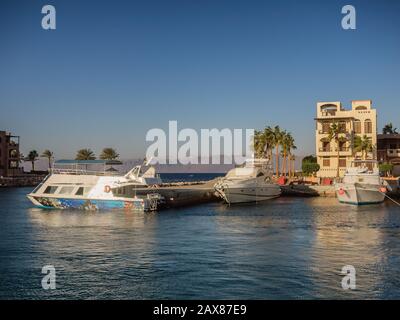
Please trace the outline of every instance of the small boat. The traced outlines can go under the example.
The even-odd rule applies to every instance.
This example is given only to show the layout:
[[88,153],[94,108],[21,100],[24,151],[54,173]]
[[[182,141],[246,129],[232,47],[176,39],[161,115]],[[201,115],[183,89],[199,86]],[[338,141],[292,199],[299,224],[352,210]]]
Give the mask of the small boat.
[[[161,179],[156,173],[154,167],[145,164],[135,167],[124,175],[117,175],[114,170],[105,169],[107,165],[116,165],[115,161],[97,160],[58,160],[54,165],[49,174],[32,192],[27,195],[28,199],[36,206],[43,208],[75,209],[90,210],[123,208],[138,211],[152,211],[157,210],[158,205],[163,203],[163,197],[156,192],[150,191],[144,195],[136,195],[128,197],[115,191],[128,184],[132,187],[149,188],[154,185],[162,183]],[[88,166],[93,166],[96,165],[103,165],[103,170],[92,171],[88,171]],[[60,166],[67,167],[69,168],[60,168]]]
[[341,182],[335,183],[335,189],[338,200],[343,203],[358,205],[369,204],[376,204],[384,202],[387,192],[391,190],[389,184],[380,176],[378,168],[378,162],[374,160],[356,160],[352,162],[351,167],[347,168],[343,179]]
[[269,200],[281,196],[281,187],[272,181],[272,172],[269,160],[265,159],[252,159],[246,161],[244,166],[239,168],[235,168],[229,171],[224,178],[220,179],[215,185],[214,188],[217,196],[221,198],[228,204],[257,202]]

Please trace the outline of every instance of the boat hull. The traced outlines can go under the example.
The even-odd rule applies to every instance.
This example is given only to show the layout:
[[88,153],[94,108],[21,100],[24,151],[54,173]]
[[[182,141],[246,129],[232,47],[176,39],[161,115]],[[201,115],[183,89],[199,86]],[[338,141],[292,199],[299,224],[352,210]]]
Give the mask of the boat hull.
[[336,184],[335,187],[336,194],[339,202],[344,203],[358,205],[374,204],[378,204],[384,202],[385,198],[385,193],[380,190],[382,186],[378,185],[349,184]]
[[279,197],[281,194],[281,190],[279,186],[275,185],[254,188],[256,187],[225,187],[223,191],[224,193],[224,197],[227,202],[231,204],[260,202],[265,201]]
[[123,209],[127,209],[137,211],[150,211],[151,204],[147,200],[149,199],[141,199],[143,198],[125,200],[115,199],[79,199],[67,198],[47,197],[28,195],[28,199],[36,206],[42,208],[70,209],[89,210],[100,210]]

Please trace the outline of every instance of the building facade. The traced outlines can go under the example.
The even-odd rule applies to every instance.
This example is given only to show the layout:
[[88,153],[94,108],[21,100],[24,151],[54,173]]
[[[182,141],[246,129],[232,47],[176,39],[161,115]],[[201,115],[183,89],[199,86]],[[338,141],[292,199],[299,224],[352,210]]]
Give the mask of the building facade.
[[400,176],[400,134],[379,134],[377,137],[377,149],[378,161],[381,163],[388,163],[393,165],[393,170],[392,174],[395,176]]
[[0,131],[0,177],[9,177],[21,175],[23,171],[19,166],[19,136],[14,136],[9,133],[4,131]]
[[[355,152],[354,141],[356,136],[362,137],[365,135],[370,138],[375,150],[366,155],[366,159],[376,159],[377,131],[377,115],[376,110],[372,108],[372,100],[357,100],[352,102],[351,109],[343,109],[341,102],[317,102],[316,132],[316,151],[317,159],[320,169],[317,175],[323,178],[334,178],[337,174],[337,168],[338,164],[340,176],[344,175],[346,167],[350,166],[352,160],[362,158],[361,152]],[[334,122],[338,124],[340,131],[340,136],[338,146],[335,140],[329,141],[329,129]]]

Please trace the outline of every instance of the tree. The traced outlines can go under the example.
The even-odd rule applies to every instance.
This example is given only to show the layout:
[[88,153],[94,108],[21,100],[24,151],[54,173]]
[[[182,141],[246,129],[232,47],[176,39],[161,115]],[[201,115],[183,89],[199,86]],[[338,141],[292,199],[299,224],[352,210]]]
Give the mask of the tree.
[[339,146],[340,138],[340,127],[338,123],[337,122],[333,122],[330,127],[328,133],[328,139],[331,143],[332,140],[335,140],[337,148],[337,172],[336,176],[339,177],[340,175],[339,158],[340,160],[340,144]]
[[305,176],[308,176],[315,175],[316,172],[319,171],[320,167],[318,163],[317,164],[317,159],[315,156],[311,155],[309,156],[307,156],[302,159],[302,171]]
[[115,149],[111,148],[104,148],[102,151],[101,156],[100,154],[100,159],[105,160],[115,160],[119,158],[119,154],[117,153]]
[[357,152],[361,152],[362,154],[362,159],[365,160],[366,160],[368,153],[372,152],[374,147],[372,143],[372,142],[371,138],[365,135],[361,138],[360,136],[356,136],[354,142],[354,150]]
[[41,157],[44,157],[48,159],[48,164],[50,170],[51,168],[51,160],[53,157],[53,152],[51,152],[51,151],[47,149],[42,153]]
[[81,149],[77,152],[75,160],[95,160],[96,158],[95,154],[94,153],[91,149]]
[[253,149],[256,158],[264,158],[265,156],[266,141],[266,137],[263,131],[257,131],[256,129],[254,136]]
[[272,132],[271,130],[271,142],[272,140],[274,147],[275,145],[275,162],[276,172],[276,176],[279,176],[279,147],[280,147],[284,132],[283,130],[282,132],[279,126],[275,126],[273,130]]
[[391,123],[386,124],[383,128],[382,133],[385,134],[398,134],[397,129],[398,128],[393,128],[393,124]]
[[33,151],[30,151],[28,155],[25,159],[25,161],[31,162],[32,166],[32,170],[30,171],[34,172],[35,170],[35,162],[39,156],[39,155],[36,150],[31,150]]
[[389,176],[393,170],[394,167],[393,164],[385,163],[379,165],[379,171],[386,175],[387,176]]
[[287,168],[287,161],[289,158],[289,164],[288,168],[289,174],[290,175],[291,168],[290,157],[292,149],[296,149],[296,147],[294,144],[294,139],[291,134],[283,130],[281,139],[282,155],[283,160],[282,161],[282,172],[284,176],[286,176]]

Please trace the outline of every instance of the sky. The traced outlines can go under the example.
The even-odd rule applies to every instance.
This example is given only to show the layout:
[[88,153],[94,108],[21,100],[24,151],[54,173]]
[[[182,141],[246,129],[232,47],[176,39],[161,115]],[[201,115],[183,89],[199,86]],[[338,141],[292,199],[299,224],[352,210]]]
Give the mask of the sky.
[[[79,148],[91,148],[98,155],[103,147],[115,147],[123,159],[143,157],[147,146],[145,139],[147,131],[153,128],[168,129],[168,120],[178,120],[178,129],[189,128],[256,128],[278,125],[292,133],[300,155],[314,153],[316,101],[340,101],[349,108],[351,100],[371,99],[378,112],[378,128],[389,122],[400,128],[400,1],[392,0],[348,1],[291,1],[177,0],[115,1],[1,0],[0,5],[0,128],[21,136],[21,150],[25,155],[31,150],[51,149],[57,158],[73,158]],[[341,28],[342,6],[350,4],[356,8],[357,30],[345,30]],[[56,8],[56,30],[45,30],[41,28],[42,6],[50,4]]]

